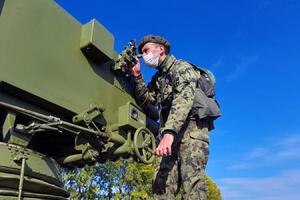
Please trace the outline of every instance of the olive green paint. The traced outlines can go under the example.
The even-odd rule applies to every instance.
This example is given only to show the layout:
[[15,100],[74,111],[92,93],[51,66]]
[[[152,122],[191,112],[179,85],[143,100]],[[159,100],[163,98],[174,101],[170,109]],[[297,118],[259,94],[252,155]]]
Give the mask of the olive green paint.
[[[119,61],[125,53],[119,54],[114,50],[114,36],[102,25],[94,19],[84,25],[79,22],[52,0],[0,0],[0,100],[2,136],[7,137],[7,143],[0,142],[0,199],[22,199],[25,195],[29,199],[67,199],[69,195],[64,189],[60,177],[60,166],[81,167],[85,164],[93,164],[98,161],[115,160],[121,157],[127,158],[132,156],[138,161],[146,163],[153,163],[155,147],[155,139],[153,135],[146,127],[150,124],[152,130],[157,130],[157,123],[149,118],[136,103],[133,94],[133,81]],[[38,151],[47,153],[44,155],[25,148],[30,146],[35,138],[44,134],[50,137],[45,139],[46,150],[41,146],[32,146]],[[42,125],[46,126],[52,123],[60,123],[52,130],[44,129],[38,133],[34,132]],[[27,127],[32,128],[31,132],[26,129],[16,129],[16,127]],[[66,147],[57,138],[67,141]],[[34,144],[40,144],[41,140],[37,140]],[[61,145],[59,150],[56,145]]]
[[115,77],[111,70],[111,62],[99,64],[94,63],[92,59],[88,59],[83,53],[80,48],[87,44],[91,43],[109,58],[119,55],[113,50],[114,38],[101,24],[94,20],[84,26],[66,12],[52,0],[12,0],[5,1],[1,16],[0,25],[0,38],[2,38],[0,48],[0,72],[5,71],[5,73],[0,73],[0,80],[4,81],[14,86],[78,114],[84,111],[92,104],[100,104],[104,105],[106,110],[103,114],[106,125],[111,125],[118,122],[118,115],[119,107],[125,105],[129,102],[135,102],[132,96],[126,92],[127,88],[124,84],[126,80],[122,77]]

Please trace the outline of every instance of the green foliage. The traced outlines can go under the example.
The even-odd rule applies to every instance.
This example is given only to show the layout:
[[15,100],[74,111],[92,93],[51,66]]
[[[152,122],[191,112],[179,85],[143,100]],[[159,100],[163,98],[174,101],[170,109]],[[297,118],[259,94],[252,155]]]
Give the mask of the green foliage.
[[81,169],[76,169],[71,171],[63,170],[63,175],[62,177],[65,184],[65,188],[70,192],[70,198],[73,199],[96,199],[99,193],[99,191],[100,185],[93,184],[94,179],[95,181],[95,176],[93,173],[93,168],[89,166],[86,167]]
[[210,177],[206,176],[205,176],[207,187],[207,199],[210,200],[222,200],[221,192],[219,188],[217,187],[216,183],[212,181]]
[[81,169],[77,169],[70,171],[63,170],[63,180],[65,184],[65,188],[71,193],[70,199],[105,199],[109,200],[114,199],[118,200],[145,199],[152,199],[152,181],[151,181],[154,171],[154,164],[144,165],[146,164],[137,163],[131,159],[121,160],[113,162],[109,161],[104,164],[98,164],[93,167],[87,166]]
[[155,167],[155,163],[146,165],[141,163],[131,162],[127,169],[126,174],[126,181],[130,188],[128,195],[129,195],[128,198],[124,198],[127,199],[153,199],[152,196],[152,178],[154,171]]
[[[127,159],[125,160],[120,160],[113,162],[109,161],[104,164],[98,164],[92,167],[86,166],[85,168],[72,170],[71,171],[63,170],[63,179],[65,184],[65,188],[71,193],[70,199],[82,200],[83,199],[124,200],[138,200],[142,199],[147,200],[153,200],[152,189],[152,178],[156,164],[151,164],[147,165],[138,163],[131,159]],[[222,200],[220,189],[218,189],[216,184],[206,175],[207,193],[208,200]],[[181,189],[176,199],[177,200],[181,199],[182,189]]]

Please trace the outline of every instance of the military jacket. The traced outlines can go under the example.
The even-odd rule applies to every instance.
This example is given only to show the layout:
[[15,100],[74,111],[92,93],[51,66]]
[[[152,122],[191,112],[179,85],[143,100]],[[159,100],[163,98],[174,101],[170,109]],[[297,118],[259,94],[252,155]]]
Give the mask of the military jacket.
[[[186,121],[189,116],[193,104],[196,85],[198,78],[199,77],[197,73],[189,63],[182,60],[176,60],[172,54],[165,63],[158,67],[158,70],[152,78],[151,82],[146,86],[144,80],[142,76],[135,78],[135,85],[136,97],[137,101],[140,106],[146,106],[150,104],[160,107],[160,132],[162,133],[166,132],[171,133],[174,135],[178,134],[183,125]],[[170,68],[173,68],[171,73]]]

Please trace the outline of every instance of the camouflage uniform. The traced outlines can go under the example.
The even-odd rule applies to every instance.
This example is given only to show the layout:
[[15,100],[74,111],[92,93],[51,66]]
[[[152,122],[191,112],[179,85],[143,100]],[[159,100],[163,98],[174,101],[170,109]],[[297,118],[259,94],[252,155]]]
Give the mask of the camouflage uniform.
[[146,106],[150,104],[160,106],[160,134],[169,133],[174,135],[174,141],[172,147],[172,156],[160,157],[158,161],[155,175],[153,179],[153,192],[156,199],[174,199],[181,185],[183,186],[183,199],[206,199],[205,168],[207,163],[209,152],[209,123],[205,121],[196,120],[190,113],[193,103],[196,85],[199,75],[188,62],[178,60],[172,55],[167,57],[158,69],[157,73],[153,76],[151,82],[146,86],[144,81],[142,75],[135,78],[136,92],[136,99],[141,106]]

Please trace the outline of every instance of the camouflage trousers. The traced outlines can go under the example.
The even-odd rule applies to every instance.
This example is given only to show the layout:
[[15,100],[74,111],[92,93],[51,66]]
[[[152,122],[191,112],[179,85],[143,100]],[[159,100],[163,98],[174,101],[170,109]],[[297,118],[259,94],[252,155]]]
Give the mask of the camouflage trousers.
[[176,196],[182,186],[183,190],[182,199],[187,200],[206,200],[207,198],[206,193],[205,170],[209,154],[209,135],[207,127],[202,127],[195,121],[189,121],[187,125],[182,130],[178,137],[174,141],[172,148],[172,155],[165,157],[159,157],[154,175],[152,188],[155,199],[160,200],[169,200],[176,199]]

